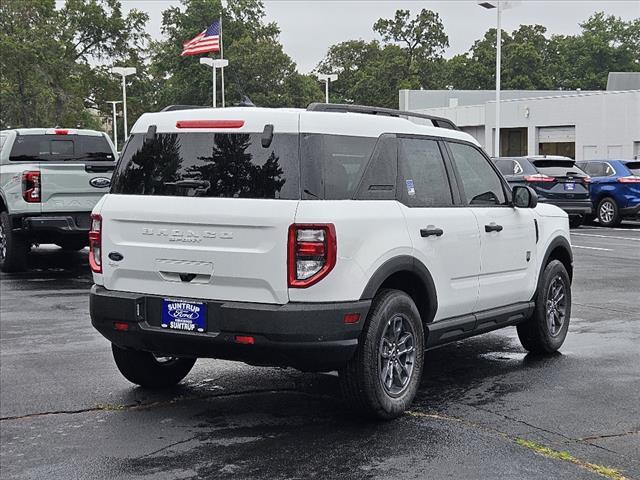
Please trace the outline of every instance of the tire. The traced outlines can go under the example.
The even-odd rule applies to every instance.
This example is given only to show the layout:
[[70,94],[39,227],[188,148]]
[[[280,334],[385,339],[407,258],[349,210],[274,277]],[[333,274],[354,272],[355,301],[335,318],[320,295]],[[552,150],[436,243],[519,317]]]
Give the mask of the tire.
[[30,245],[13,231],[11,227],[11,222],[7,212],[4,211],[0,213],[0,269],[4,272],[20,272],[27,269],[27,255]]
[[60,241],[57,245],[66,251],[78,251],[84,249],[88,244],[85,239],[67,239],[69,240]]
[[[571,284],[569,276],[565,267],[559,260],[552,260],[544,269],[536,296],[534,313],[531,318],[517,326],[518,336],[523,347],[530,352],[537,354],[548,354],[557,351],[562,345],[566,337],[569,325],[571,313]],[[547,309],[548,301],[553,301],[555,306],[549,313]],[[562,293],[557,290],[558,284],[562,286]],[[555,315],[548,317],[547,313]]]
[[569,219],[569,224],[570,228],[579,228],[584,222],[584,216],[580,215],[575,215],[577,216],[570,216]]
[[154,389],[167,388],[177,384],[189,373],[197,359],[187,358],[180,358],[166,357],[170,360],[162,361],[151,353],[142,351],[123,349],[112,343],[112,351],[115,362],[119,370],[127,380],[142,387]]
[[599,224],[606,227],[614,227],[619,225],[621,221],[621,218],[617,204],[612,198],[607,197],[603,199],[599,202],[596,214],[598,219]]
[[[376,295],[359,340],[358,348],[354,356],[339,373],[340,385],[343,396],[352,411],[367,417],[381,419],[392,419],[398,417],[411,405],[421,381],[423,366],[424,344],[424,332],[419,313],[413,301],[406,293],[396,290],[382,290]],[[386,386],[381,378],[388,366],[395,358],[397,367],[391,369],[391,382],[385,374]],[[399,345],[404,345],[404,350],[411,350],[406,353],[396,354]],[[399,327],[401,333],[398,337],[393,327]],[[387,340],[383,341],[383,334]]]

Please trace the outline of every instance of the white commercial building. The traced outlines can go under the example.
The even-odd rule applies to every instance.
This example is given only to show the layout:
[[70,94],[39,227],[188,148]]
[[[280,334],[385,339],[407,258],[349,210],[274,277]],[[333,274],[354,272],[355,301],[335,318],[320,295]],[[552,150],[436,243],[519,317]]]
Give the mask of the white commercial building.
[[640,158],[640,89],[618,91],[503,91],[501,105],[501,134],[499,155],[494,152],[495,118],[495,91],[456,91],[400,90],[400,109],[445,117],[452,120],[464,131],[475,137],[491,156],[513,156],[547,154],[565,155],[579,160],[592,159],[629,159]]

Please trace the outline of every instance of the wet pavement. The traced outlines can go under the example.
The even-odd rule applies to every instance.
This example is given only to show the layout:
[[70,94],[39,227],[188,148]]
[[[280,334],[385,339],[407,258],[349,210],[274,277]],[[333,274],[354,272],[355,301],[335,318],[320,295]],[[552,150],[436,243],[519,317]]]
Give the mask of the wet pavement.
[[292,370],[253,367],[226,361],[200,360],[182,384],[166,392],[150,392],[133,386],[120,375],[112,360],[109,345],[89,324],[87,291],[91,283],[85,252],[68,255],[55,248],[37,249],[31,257],[31,270],[25,274],[0,276],[0,479],[223,478],[355,478],[467,478],[543,479],[640,478],[640,229],[638,224],[617,229],[583,228],[572,231],[575,261],[574,304],[568,338],[560,353],[546,358],[531,357],[522,349],[512,328],[448,345],[425,354],[425,377],[412,409],[400,419],[383,423],[365,422],[350,414],[341,402],[335,374],[305,374]]

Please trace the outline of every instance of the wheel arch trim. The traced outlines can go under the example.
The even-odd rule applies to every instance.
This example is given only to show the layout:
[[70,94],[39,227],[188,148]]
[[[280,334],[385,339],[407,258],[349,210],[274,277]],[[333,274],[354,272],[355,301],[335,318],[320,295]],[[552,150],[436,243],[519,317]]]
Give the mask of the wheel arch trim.
[[540,265],[539,270],[536,292],[534,299],[536,298],[542,279],[543,272],[546,267],[553,252],[559,249],[567,255],[570,263],[570,267],[567,273],[568,273],[571,282],[573,278],[573,255],[570,243],[566,237],[562,236],[557,236],[551,241],[547,247],[542,261]]
[[435,316],[438,307],[436,287],[431,274],[427,267],[418,259],[410,255],[399,255],[384,262],[375,272],[370,278],[361,295],[359,300],[367,300],[372,299],[386,280],[396,273],[407,272],[412,274],[418,277],[427,293],[428,309],[428,318],[422,320],[426,323],[431,322]]

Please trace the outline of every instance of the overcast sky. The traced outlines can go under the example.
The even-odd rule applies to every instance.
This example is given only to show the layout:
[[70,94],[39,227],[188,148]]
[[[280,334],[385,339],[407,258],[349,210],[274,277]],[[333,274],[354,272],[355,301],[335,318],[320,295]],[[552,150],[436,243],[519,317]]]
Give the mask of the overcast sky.
[[[310,1],[292,0],[264,0],[267,20],[277,22],[281,31],[280,39],[285,50],[297,64],[299,71],[306,73],[312,70],[325,55],[329,46],[342,41],[353,39],[371,40],[378,37],[372,30],[373,23],[380,17],[392,18],[396,9],[409,9],[414,15],[424,7],[439,13],[449,38],[450,48],[444,53],[447,57],[467,51],[475,40],[481,37],[487,29],[495,26],[496,20],[495,10],[487,10],[477,5],[476,0],[422,1],[320,0]],[[514,30],[521,24],[543,24],[551,34],[576,34],[579,30],[578,24],[598,10],[629,20],[640,17],[640,0],[605,0],[593,1],[571,0],[523,0],[515,8],[503,11],[503,28],[508,31]],[[149,15],[148,31],[155,38],[161,38],[162,11],[169,6],[181,4],[178,0],[123,0],[124,9],[135,8],[146,11]]]

